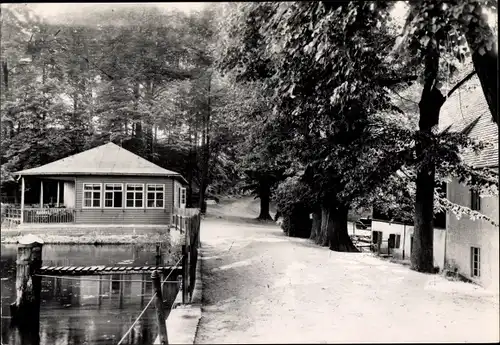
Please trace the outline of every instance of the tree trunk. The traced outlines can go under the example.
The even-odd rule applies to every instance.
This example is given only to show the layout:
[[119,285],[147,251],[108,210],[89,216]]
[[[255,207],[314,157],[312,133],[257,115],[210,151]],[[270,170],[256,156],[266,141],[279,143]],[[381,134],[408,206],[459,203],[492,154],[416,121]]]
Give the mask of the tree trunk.
[[187,174],[187,178],[188,184],[186,194],[186,201],[187,207],[192,207],[192,195],[193,173],[193,138],[192,134],[193,130],[191,125],[190,125],[188,130],[189,136],[189,149],[188,156],[187,169],[188,167]]
[[208,94],[207,101],[207,109],[206,114],[204,117],[203,126],[205,142],[205,146],[203,148],[202,176],[201,180],[199,205],[200,203],[200,212],[205,215],[206,211],[205,194],[207,188],[208,178],[209,163],[210,151],[209,147],[210,143],[210,137],[209,133],[210,129],[211,102],[211,79],[212,75],[210,74],[208,83],[207,94]]
[[270,186],[266,178],[261,178],[259,181],[259,187],[260,209],[260,213],[257,219],[262,220],[272,220],[272,217],[270,216],[269,207],[271,190],[270,192]]
[[[417,271],[430,273],[434,273],[433,254],[433,232],[435,173],[435,164],[426,160],[427,164],[422,164],[417,172],[413,245],[411,256],[411,268]],[[424,75],[424,87],[419,105],[420,114],[419,125],[420,136],[416,148],[417,156],[422,160],[422,156],[425,150],[431,143],[430,135],[432,134],[432,128],[438,125],[440,109],[444,103],[445,98],[435,86],[435,82],[438,74],[439,60],[439,55],[438,51],[431,48],[428,52],[426,57]]]
[[329,211],[328,216],[328,227],[327,225],[329,247],[331,251],[346,252],[359,252],[359,250],[354,246],[348,233],[348,229],[347,224],[349,207],[343,205],[339,206],[332,206]]
[[9,88],[9,73],[7,61],[3,61],[5,62],[2,62],[2,69],[3,79],[5,90],[5,92],[8,92]]
[[321,222],[322,218],[321,213],[320,211],[316,211],[312,213],[312,222],[310,239],[314,241],[320,236],[321,228]]
[[[472,60],[483,90],[484,95],[489,107],[493,120],[498,124],[498,106],[497,83],[498,67],[497,63],[498,57],[498,52],[497,41],[488,23],[487,14],[480,10],[472,13],[474,17],[477,21],[470,20],[465,31],[465,35],[469,48],[472,53]],[[485,39],[493,41],[492,48],[488,50],[484,48]],[[484,50],[484,54],[479,53],[481,46]],[[482,7],[478,4],[479,10]]]
[[319,232],[315,242],[319,245],[324,246],[328,246],[328,229],[329,211],[328,207],[327,207],[323,205],[321,208],[321,222]]

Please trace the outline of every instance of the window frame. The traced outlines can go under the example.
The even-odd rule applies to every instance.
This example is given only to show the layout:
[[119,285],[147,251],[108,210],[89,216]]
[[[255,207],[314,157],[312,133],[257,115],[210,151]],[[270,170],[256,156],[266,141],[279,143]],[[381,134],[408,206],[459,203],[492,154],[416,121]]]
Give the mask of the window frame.
[[[144,209],[145,207],[145,184],[143,183],[126,183],[125,185],[125,189],[124,194],[125,192],[124,201],[124,208],[127,209]],[[129,192],[127,189],[129,185],[138,185],[142,186],[142,205],[141,207],[133,206],[127,206],[127,193]],[[139,199],[136,199],[135,197],[135,193],[138,193],[138,191],[134,191],[129,191],[133,193],[134,193],[134,204],[135,206],[135,201]]]
[[[471,277],[474,278],[480,278],[481,276],[481,252],[480,247],[477,247],[471,246]],[[474,267],[474,263],[477,263],[477,267]],[[477,260],[474,259],[477,258]]]
[[[83,182],[82,187],[82,209],[102,209],[103,205],[103,185],[104,184],[100,183]],[[85,206],[85,191],[86,193],[85,186],[88,185],[99,185],[99,191],[100,195],[99,200],[99,206],[93,206],[93,201],[96,200],[93,196],[94,190],[91,191],[92,195],[91,199],[91,206]]]
[[477,191],[473,189],[471,189],[470,192],[470,206],[471,210],[478,211],[482,210],[481,209],[481,199],[479,191]]
[[[145,199],[145,207],[149,209],[165,209],[166,205],[165,199],[166,197],[166,189],[165,184],[159,183],[147,183],[145,188],[145,192],[146,196]],[[162,193],[163,197],[162,200],[164,205],[160,207],[156,205],[157,197],[157,193]],[[148,197],[148,193],[154,193],[154,206],[148,206],[148,201],[149,201]],[[162,186],[163,191],[148,191],[148,186]]]
[[[187,203],[187,188],[183,187],[180,187],[179,194],[179,204],[180,208],[185,208]],[[184,195],[184,202],[182,202],[183,197]]]
[[[124,184],[122,183],[103,183],[103,208],[108,209],[122,209],[124,208],[125,196]],[[105,195],[106,191],[106,185],[119,185],[121,186],[122,198],[122,206],[120,207],[115,207],[114,204],[114,198],[112,199],[113,201],[113,206],[107,206],[105,205],[106,197]],[[112,192],[114,195],[115,190],[111,191],[107,191],[109,192]]]

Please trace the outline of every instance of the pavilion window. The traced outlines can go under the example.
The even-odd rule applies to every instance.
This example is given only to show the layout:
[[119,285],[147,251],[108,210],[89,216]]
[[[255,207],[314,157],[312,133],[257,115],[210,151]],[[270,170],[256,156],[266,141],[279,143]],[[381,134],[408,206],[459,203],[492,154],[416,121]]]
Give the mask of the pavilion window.
[[126,207],[129,208],[143,208],[144,206],[143,200],[144,190],[144,185],[142,184],[127,184],[126,187]]
[[186,189],[187,188],[181,188],[180,191],[180,204],[181,208],[185,208],[187,200]]
[[104,208],[121,208],[123,205],[123,185],[120,183],[106,183],[104,189]]
[[101,206],[101,197],[102,189],[101,191],[102,185],[100,184],[84,183],[83,186],[84,193],[83,198],[83,207],[86,208],[100,208]]
[[147,187],[147,204],[146,204],[148,208],[164,208],[164,196],[165,188],[163,184],[148,184]]

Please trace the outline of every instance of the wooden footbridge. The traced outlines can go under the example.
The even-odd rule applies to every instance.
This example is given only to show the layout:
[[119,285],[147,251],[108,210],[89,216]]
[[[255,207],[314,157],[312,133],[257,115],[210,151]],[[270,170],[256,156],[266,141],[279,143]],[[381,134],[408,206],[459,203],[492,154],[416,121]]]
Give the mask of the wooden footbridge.
[[76,275],[80,276],[85,275],[90,275],[129,274],[151,274],[155,271],[165,274],[171,271],[176,271],[181,272],[181,267],[171,266],[138,266],[134,267],[130,266],[104,266],[67,266],[66,267],[46,266],[41,267],[36,273],[40,275]]

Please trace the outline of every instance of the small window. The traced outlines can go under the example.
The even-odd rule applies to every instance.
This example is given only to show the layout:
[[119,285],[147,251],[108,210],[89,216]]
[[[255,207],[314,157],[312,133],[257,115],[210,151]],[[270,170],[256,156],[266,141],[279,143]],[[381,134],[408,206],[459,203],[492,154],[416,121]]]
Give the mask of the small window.
[[480,248],[475,247],[471,247],[471,276],[474,277],[480,277]]
[[471,190],[471,209],[474,210],[479,211],[480,209],[480,203],[481,201],[480,197],[479,192],[475,190]]
[[105,184],[104,187],[104,207],[107,208],[121,208],[123,205],[123,185],[119,183],[113,183],[111,184]]
[[126,207],[129,208],[143,208],[144,206],[143,202],[144,186],[143,184],[127,184],[126,189]]
[[186,205],[186,188],[181,188],[180,191],[180,203],[181,207],[185,207]]
[[162,184],[148,184],[147,187],[147,207],[150,208],[164,208],[164,185]]
[[83,186],[84,193],[83,194],[83,208],[100,208],[101,206],[101,184],[97,183],[97,184],[84,183]]

